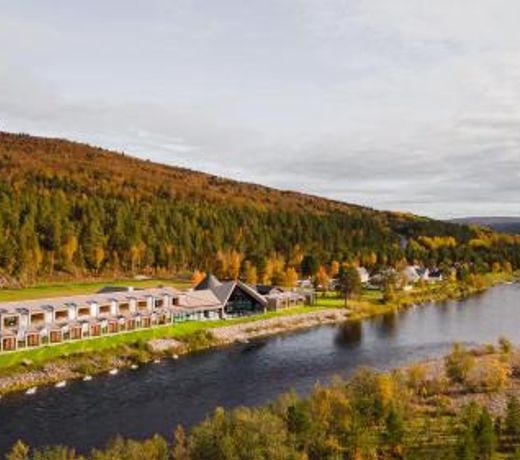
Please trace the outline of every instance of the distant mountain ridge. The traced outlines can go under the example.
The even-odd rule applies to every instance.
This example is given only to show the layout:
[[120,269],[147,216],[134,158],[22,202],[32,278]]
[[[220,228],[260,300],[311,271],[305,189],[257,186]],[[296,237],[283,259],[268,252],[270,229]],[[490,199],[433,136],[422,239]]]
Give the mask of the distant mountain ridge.
[[467,225],[479,225],[487,227],[500,232],[520,234],[520,217],[502,216],[474,216],[470,217],[451,219],[449,222]]

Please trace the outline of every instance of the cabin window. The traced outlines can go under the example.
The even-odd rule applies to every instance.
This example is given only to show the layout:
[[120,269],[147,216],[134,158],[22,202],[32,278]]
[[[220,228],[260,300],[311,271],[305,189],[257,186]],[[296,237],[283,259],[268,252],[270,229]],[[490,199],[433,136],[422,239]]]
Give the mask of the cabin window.
[[38,346],[40,343],[40,339],[39,335],[35,334],[29,334],[27,338],[27,345],[30,347],[34,346]]
[[61,342],[62,339],[62,335],[61,331],[51,331],[50,335],[50,339],[51,343]]
[[110,312],[110,306],[108,305],[103,305],[99,307],[99,313],[102,314],[109,314]]
[[139,300],[138,305],[139,310],[146,310],[147,308],[147,302],[145,301],[140,301]]
[[181,300],[177,297],[173,297],[175,298],[172,298],[172,305],[177,306],[179,305],[179,300]]
[[79,327],[74,327],[76,328],[72,328],[70,332],[70,338],[73,339],[80,339],[82,336],[82,329]]
[[57,311],[55,314],[55,320],[58,321],[63,320],[67,320],[69,317],[68,311],[66,310],[60,310],[62,311]]
[[18,316],[12,316],[4,318],[3,326],[5,327],[14,327],[18,326],[19,322],[19,320]]
[[32,325],[33,324],[40,324],[44,323],[45,320],[44,313],[35,313],[33,315],[32,313],[30,320]]
[[90,316],[90,308],[88,307],[82,307],[78,309],[78,317]]
[[124,313],[129,312],[130,308],[129,304],[127,303],[123,303],[119,305],[119,311],[120,313]]

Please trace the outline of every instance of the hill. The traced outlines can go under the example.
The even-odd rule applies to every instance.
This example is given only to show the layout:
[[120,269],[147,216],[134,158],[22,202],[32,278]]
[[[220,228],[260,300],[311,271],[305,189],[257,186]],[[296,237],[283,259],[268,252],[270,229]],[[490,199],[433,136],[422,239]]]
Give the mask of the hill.
[[475,216],[477,217],[469,217],[453,219],[450,222],[468,225],[473,224],[487,227],[496,231],[508,233],[520,234],[520,217],[503,217],[499,216],[481,217]]
[[509,260],[515,267],[520,266],[519,240],[489,231],[400,213],[384,212],[295,192],[283,191],[258,185],[238,182],[195,171],[152,163],[119,153],[65,140],[34,137],[20,134],[0,133],[0,275],[7,280],[31,281],[66,276],[76,278],[104,273],[148,273],[161,274],[193,269],[214,270],[221,276],[245,276],[267,282],[280,281],[290,268],[299,269],[303,257],[308,256],[323,264],[346,260],[358,262],[371,267],[397,263],[405,258],[431,264],[449,264],[463,260],[486,271],[493,263]]

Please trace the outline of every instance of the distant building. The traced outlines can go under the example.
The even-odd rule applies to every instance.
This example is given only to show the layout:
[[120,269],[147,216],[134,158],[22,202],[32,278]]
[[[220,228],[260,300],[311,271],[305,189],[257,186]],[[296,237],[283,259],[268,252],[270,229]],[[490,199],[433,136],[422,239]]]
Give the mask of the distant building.
[[308,278],[309,279],[302,279],[298,280],[297,285],[299,288],[310,289],[308,288],[313,288],[313,284],[312,279]]
[[403,271],[402,273],[404,278],[406,282],[410,284],[414,284],[418,282],[421,278],[421,277],[418,272],[418,266],[408,265]]
[[370,275],[368,271],[365,267],[356,267],[356,269],[358,273],[362,284],[367,284],[370,280]]

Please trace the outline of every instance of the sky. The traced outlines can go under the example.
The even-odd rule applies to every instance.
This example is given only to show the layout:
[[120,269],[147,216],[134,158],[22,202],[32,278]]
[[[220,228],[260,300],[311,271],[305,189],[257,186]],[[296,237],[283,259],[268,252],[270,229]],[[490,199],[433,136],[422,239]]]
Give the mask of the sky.
[[67,138],[123,151],[143,158],[279,188],[296,190],[382,209],[401,210],[441,218],[471,215],[520,215],[520,2],[513,0],[97,0],[78,2],[64,0],[0,0],[0,130]]

